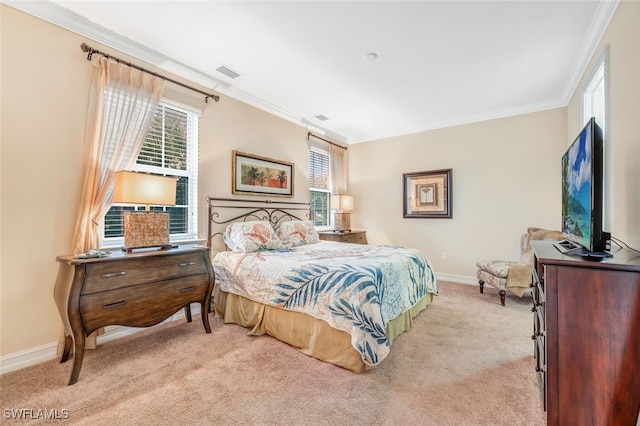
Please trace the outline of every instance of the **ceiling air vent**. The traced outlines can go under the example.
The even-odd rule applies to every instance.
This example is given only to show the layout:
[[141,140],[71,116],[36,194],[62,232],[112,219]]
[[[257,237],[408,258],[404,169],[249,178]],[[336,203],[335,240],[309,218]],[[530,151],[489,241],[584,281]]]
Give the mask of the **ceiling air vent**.
[[315,118],[321,121],[325,121],[329,118],[323,115],[316,115]]
[[219,72],[233,79],[234,79],[240,76],[240,74],[235,71],[224,65],[223,65],[215,69]]

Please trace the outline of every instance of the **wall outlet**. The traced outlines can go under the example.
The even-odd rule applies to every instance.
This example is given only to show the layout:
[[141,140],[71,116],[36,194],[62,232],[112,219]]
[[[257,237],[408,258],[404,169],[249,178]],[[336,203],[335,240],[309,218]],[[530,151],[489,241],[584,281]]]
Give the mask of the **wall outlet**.
[[446,252],[442,252],[441,258],[443,259],[441,260],[447,260],[448,258],[448,253]]

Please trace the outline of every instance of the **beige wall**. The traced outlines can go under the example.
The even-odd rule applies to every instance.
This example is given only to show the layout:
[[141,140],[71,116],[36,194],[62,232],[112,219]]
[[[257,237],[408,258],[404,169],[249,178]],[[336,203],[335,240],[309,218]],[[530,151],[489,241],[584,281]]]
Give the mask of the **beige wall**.
[[[430,259],[437,273],[468,281],[475,276],[475,261],[483,259],[517,259],[519,255],[519,238],[528,226],[559,228],[560,192],[560,161],[566,136],[565,108],[454,127],[355,145],[351,147],[350,173],[350,189],[355,198],[354,225],[367,230],[370,243],[409,245],[422,250]],[[453,219],[403,219],[402,174],[406,173],[453,168]],[[443,259],[443,251],[448,259]]]
[[[92,67],[79,47],[82,42],[89,42],[94,48],[103,49],[102,45],[0,4],[1,18],[2,103],[1,108],[1,173],[2,191],[1,214],[2,220],[0,304],[1,338],[0,357],[56,342],[60,328],[60,322],[53,300],[53,288],[57,272],[56,256],[69,252],[82,178],[83,136]],[[217,102],[204,103],[202,98],[189,93],[184,93],[168,82],[165,94],[170,91],[172,97],[203,109],[200,125],[200,162],[199,197],[204,206],[204,196],[231,196],[231,151],[235,149],[295,163],[295,201],[308,202],[308,150],[304,128],[224,96]],[[206,217],[204,207],[199,209],[200,237],[205,237]]]
[[80,51],[78,37],[36,20],[2,5],[1,38],[2,73],[1,138],[2,209],[1,321],[1,354],[5,355],[56,341],[60,323],[53,300],[53,286],[57,271],[55,256],[67,252],[70,246],[82,167],[82,140],[91,68]]
[[[485,258],[515,258],[518,254],[518,236],[528,226],[558,227],[560,206],[559,161],[571,138],[579,128],[575,96],[570,107],[393,138],[388,145],[378,140],[349,148],[350,190],[355,197],[354,226],[367,230],[371,243],[407,244],[422,249],[431,258],[438,273],[470,282],[475,272],[474,261]],[[84,38],[24,14],[0,4],[1,72],[1,207],[0,357],[56,342],[60,325],[52,295],[57,268],[54,256],[68,252],[82,174],[83,138],[86,107],[92,69],[78,47]],[[196,101],[204,109],[200,125],[200,200],[207,195],[230,196],[231,150],[235,149],[296,163],[295,201],[307,201],[307,151],[306,129],[224,96],[219,103]],[[614,235],[640,247],[640,195],[639,191],[640,105],[638,101],[640,61],[632,41],[639,39],[635,24],[640,21],[640,4],[624,2],[620,6],[603,41],[611,44],[612,101],[611,120],[611,142],[616,168],[614,172]],[[453,167],[453,219],[402,219],[402,173]],[[204,237],[205,213],[200,208],[200,235]],[[440,259],[445,250],[449,259]]]
[[640,50],[637,43],[640,38],[640,2],[622,1],[619,6],[599,46],[568,107],[568,132],[567,144],[573,140],[583,125],[581,115],[581,90],[591,68],[608,43],[610,51],[610,110],[605,147],[606,155],[610,157],[606,165],[609,169],[605,171],[611,192],[606,208],[610,216],[610,230],[612,235],[624,241],[632,247],[640,248],[640,81]]
[[[518,259],[518,237],[528,225],[558,229],[560,225],[560,158],[581,128],[581,90],[586,74],[582,79],[567,108],[454,127],[355,145],[351,149],[350,187],[357,201],[352,224],[367,230],[371,242],[410,245],[423,250],[431,260],[439,275],[473,283],[476,260],[488,258]],[[640,120],[640,79],[640,50],[636,47],[639,36],[640,2],[622,1],[591,62],[598,58],[605,43],[610,45],[611,106],[607,152],[612,158],[610,171],[612,193],[610,207],[612,234],[636,248],[640,246]],[[402,173],[453,167],[453,219],[402,219]],[[447,261],[442,258],[442,252],[447,252]]]

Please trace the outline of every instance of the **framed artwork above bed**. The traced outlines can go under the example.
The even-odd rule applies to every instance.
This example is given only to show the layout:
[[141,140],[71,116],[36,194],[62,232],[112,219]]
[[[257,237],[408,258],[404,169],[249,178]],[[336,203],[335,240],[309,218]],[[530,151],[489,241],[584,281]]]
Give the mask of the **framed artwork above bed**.
[[403,218],[452,218],[452,169],[442,169],[444,170],[427,171],[403,174]]
[[232,151],[232,193],[235,194],[290,197],[294,197],[294,164],[287,162],[236,151]]

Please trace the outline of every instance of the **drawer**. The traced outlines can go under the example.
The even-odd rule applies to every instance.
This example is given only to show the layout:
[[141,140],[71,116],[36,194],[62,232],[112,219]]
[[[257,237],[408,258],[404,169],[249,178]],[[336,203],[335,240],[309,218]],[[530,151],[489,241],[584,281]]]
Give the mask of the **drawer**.
[[107,325],[120,325],[134,327],[146,327],[159,323],[189,303],[204,302],[208,295],[209,274],[191,276],[179,279],[169,280],[84,295],[80,296],[80,314],[87,334]]
[[203,252],[196,252],[192,253],[184,253],[173,255],[165,255],[154,257],[134,258],[110,261],[86,265],[85,282],[81,294],[88,294],[158,281],[192,275],[207,274],[208,271]]
[[544,371],[537,371],[536,375],[537,375],[541,401],[542,403],[543,409],[546,413],[547,409],[546,400],[546,375]]
[[540,372],[545,370],[546,365],[545,354],[545,344],[546,344],[544,336],[537,336],[535,342],[535,348],[534,355],[536,362],[536,371]]
[[542,305],[545,301],[545,297],[544,288],[542,283],[538,276],[537,271],[534,269],[532,273],[533,277],[533,290],[534,304],[538,305]]
[[341,234],[327,233],[319,233],[319,238],[320,240],[342,242],[343,238]]
[[542,404],[545,411],[547,410],[546,403],[546,371],[545,348],[545,344],[546,344],[544,336],[539,336],[536,340],[535,349],[536,369],[536,373],[540,390],[540,395]]
[[540,307],[535,309],[533,317],[534,325],[534,336],[536,337],[544,335],[546,330],[545,326],[544,313]]
[[343,242],[350,243],[363,244],[367,244],[366,235],[363,231],[362,233],[357,233],[353,234],[345,235],[343,239]]

